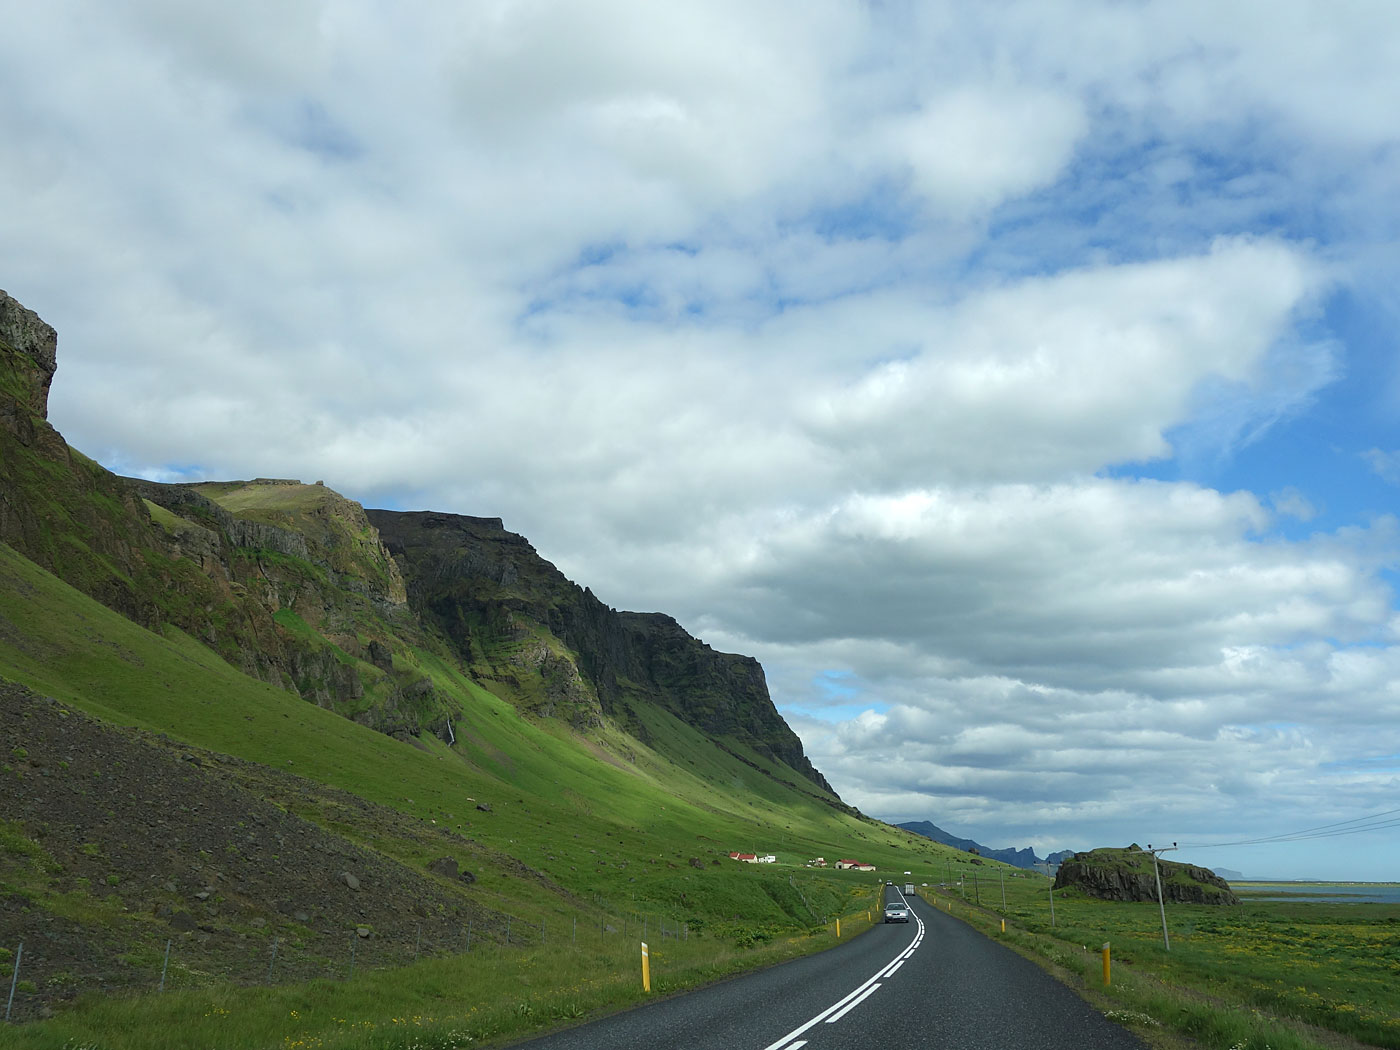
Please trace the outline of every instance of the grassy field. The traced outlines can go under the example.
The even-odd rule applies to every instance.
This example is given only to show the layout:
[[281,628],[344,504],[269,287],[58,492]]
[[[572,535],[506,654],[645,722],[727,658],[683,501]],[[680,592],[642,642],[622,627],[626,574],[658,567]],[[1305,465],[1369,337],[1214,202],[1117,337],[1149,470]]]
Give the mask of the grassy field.
[[[460,705],[455,747],[430,736],[406,744],[247,677],[173,627],[159,635],[132,624],[0,544],[0,674],[101,719],[270,767],[396,810],[417,825],[457,830],[474,844],[476,882],[466,891],[474,902],[516,922],[513,953],[537,951],[543,931],[551,931],[531,981],[539,993],[510,1030],[526,1030],[568,1011],[573,978],[549,978],[546,960],[567,931],[608,929],[636,944],[641,923],[683,931],[687,939],[662,945],[659,982],[691,982],[821,945],[837,916],[863,917],[852,896],[873,892],[873,876],[804,867],[810,857],[859,857],[886,871],[932,864],[951,850],[813,799],[791,773],[764,774],[762,757],[749,751],[743,761],[661,710],[649,714],[648,732],[682,759],[674,760],[607,725],[580,732],[556,721],[533,719],[470,680],[430,650],[411,653],[415,668]],[[188,1013],[200,1002],[261,1017],[253,1029],[275,1027],[266,1012],[312,991],[237,988],[258,980],[276,931],[285,957],[296,950],[295,931],[274,925],[248,932],[248,972],[224,981],[181,970],[178,945],[165,999],[132,999],[133,1016],[186,998]],[[300,816],[420,872],[441,850],[390,828],[357,826],[341,807],[313,792],[288,805]],[[72,902],[39,862],[42,830],[6,824],[3,847],[30,906],[71,910]],[[0,1045],[64,1030],[79,1045],[108,1045],[124,999],[109,996],[45,1023],[0,1034]],[[83,911],[104,936],[139,939],[127,949],[156,984],[168,929],[136,914],[97,908]],[[382,1034],[392,1017],[415,1014],[460,1017],[460,1011],[414,1004],[391,969],[355,977],[379,987],[370,1015]],[[777,854],[778,865],[742,865],[727,859],[731,849]],[[579,1009],[603,1008],[631,992],[590,992]],[[471,999],[483,1017],[490,1002],[514,1002],[501,991]],[[329,958],[321,969],[334,981],[343,980],[345,959]],[[418,966],[475,969],[479,961],[440,959]],[[0,942],[0,973],[8,974],[16,945]],[[617,989],[627,989],[634,968],[620,958]],[[487,968],[510,974],[527,956],[509,953],[509,963]],[[254,1034],[236,1045],[278,1045]],[[479,973],[472,987],[495,988]]]
[[[831,945],[838,916],[848,937],[866,926],[879,894],[872,876],[804,867],[811,857],[853,857],[874,863],[880,877],[931,885],[924,895],[1059,972],[1114,1015],[1165,1046],[1182,1037],[1219,1050],[1282,1050],[1363,1045],[1400,1049],[1400,905],[1248,900],[1241,907],[1169,906],[1170,951],[1164,949],[1157,907],[1061,896],[1052,920],[1048,880],[952,850],[821,800],[801,777],[736,740],[711,740],[658,706],[639,712],[649,746],[609,724],[576,729],[563,720],[532,717],[506,693],[491,693],[421,634],[406,633],[389,670],[373,667],[324,641],[336,661],[356,662],[370,703],[381,686],[426,679],[454,713],[452,745],[427,732],[412,742],[398,740],[250,678],[174,627],[147,632],[0,544],[0,674],[101,719],[305,778],[317,788],[288,803],[298,815],[418,872],[441,851],[414,833],[357,823],[331,793],[344,791],[407,816],[414,827],[449,828],[471,842],[478,881],[463,893],[513,925],[508,943],[498,934],[460,945],[397,943],[397,955],[317,958],[314,980],[270,985],[276,953],[299,950],[278,926],[247,930],[249,970],[235,976],[199,973],[176,955],[163,993],[83,996],[53,1019],[0,1031],[0,1046],[77,1049],[204,1045],[237,1048],[424,1048],[489,1043],[642,1001],[638,945],[649,939],[656,995]],[[26,906],[82,913],[100,933],[136,938],[126,952],[157,985],[167,928],[57,890],[36,829],[0,821],[0,890],[23,895]],[[338,531],[334,495],[316,486],[286,486],[267,491],[209,491],[233,510],[276,525],[328,507],[326,529],[312,537],[352,569],[376,555],[365,536]],[[316,626],[284,608],[276,628],[317,641]],[[729,850],[777,854],[776,865],[748,866],[728,860]],[[1103,986],[1099,948],[1112,944],[1114,982]],[[0,976],[11,972],[15,947],[0,942]],[[352,632],[358,605],[339,627]]]
[[[848,932],[863,922],[873,878],[803,867],[809,857],[856,857],[877,864],[880,877],[957,887],[925,894],[1057,969],[1152,1038],[1173,1031],[1220,1050],[1363,1045],[1400,1048],[1400,905],[1248,901],[1240,907],[1170,906],[1171,952],[1163,950],[1157,907],[1060,897],[1051,923],[1047,879],[989,862],[973,866],[966,855],[812,799],[791,776],[766,775],[736,757],[662,711],[649,712],[647,730],[671,758],[608,726],[583,731],[526,716],[426,649],[405,657],[461,706],[455,747],[426,736],[413,747],[248,678],[178,631],[145,632],[0,545],[0,623],[32,625],[24,632],[0,630],[0,673],[98,717],[283,770],[395,809],[424,824],[460,829],[484,850],[474,898],[519,923],[511,946],[482,942],[474,953],[434,957],[349,976],[343,959],[328,959],[325,979],[278,987],[247,987],[174,969],[165,995],[93,998],[49,1021],[0,1033],[0,1046],[159,1046],[120,1040],[122,1030],[196,1029],[226,1047],[449,1046],[454,1031],[485,1041],[638,1001],[638,925],[684,932],[658,943],[657,988],[671,990],[830,943],[833,918],[846,914]],[[430,859],[415,838],[341,823],[341,812],[308,803],[307,818],[418,870]],[[747,866],[727,860],[729,850],[777,853],[777,865]],[[1114,983],[1102,988],[1098,945],[1112,943]],[[6,848],[21,858],[34,843],[7,825]],[[135,948],[155,971],[164,932]],[[12,947],[0,944],[0,973],[7,973]],[[540,875],[520,879],[516,861]]]
[[[129,997],[90,996],[56,1019],[0,1031],[0,1046],[20,1050],[179,1050],[193,1046],[241,1050],[449,1050],[466,1046],[487,1046],[553,1027],[569,1025],[734,974],[835,945],[835,923],[740,949],[718,937],[652,938],[648,941],[651,991],[643,990],[639,930],[522,949],[496,945],[397,968],[282,987],[235,987],[227,985]],[[848,889],[841,936],[851,937],[869,928],[880,890],[868,882]]]
[[[1047,878],[1023,872],[1004,879],[966,865],[950,865],[955,885],[923,890],[927,899],[1068,974],[1103,1005],[1146,1033],[1177,1032],[1211,1048],[1252,1050],[1364,1045],[1400,1049],[1400,904],[1293,901],[1248,901],[1238,907],[1168,904],[1166,910],[1170,949],[1165,948],[1158,904],[1108,902],[1067,894],[1055,897],[1052,926]],[[1101,946],[1111,944],[1111,985],[1103,986]]]

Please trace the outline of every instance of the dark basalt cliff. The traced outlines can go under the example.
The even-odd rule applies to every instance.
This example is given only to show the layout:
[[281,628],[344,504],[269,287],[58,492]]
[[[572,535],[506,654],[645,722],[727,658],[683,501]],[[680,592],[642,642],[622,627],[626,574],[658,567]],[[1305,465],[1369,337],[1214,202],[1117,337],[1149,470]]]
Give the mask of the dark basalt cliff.
[[452,648],[471,677],[526,712],[588,728],[610,718],[647,744],[666,745],[650,738],[658,707],[699,730],[745,763],[759,756],[785,764],[834,799],[834,794],[772,704],[761,666],[752,658],[715,652],[663,614],[618,613],[569,580],[498,519],[447,514],[368,511],[323,485],[276,479],[172,485],[119,477],[72,449],[47,420],[48,393],[57,368],[57,332],[31,311],[0,291],[0,540],[74,587],[150,630],[176,626],[246,673],[397,738],[447,732],[460,707],[438,695],[412,653]]
[[[1134,844],[1125,849],[1098,849],[1085,853],[1076,853],[1060,865],[1054,885],[1055,889],[1076,888],[1087,895],[1101,899],[1127,901],[1157,901],[1157,883],[1151,856]],[[1239,904],[1226,881],[1205,868],[1158,859],[1164,900],[1182,903],[1215,904]]]
[[[541,557],[523,536],[506,531],[500,519],[427,512],[366,511],[368,517],[400,567],[407,584],[410,604],[431,619],[480,675],[517,690],[535,709],[586,724],[602,713],[614,717],[645,741],[646,727],[634,716],[637,704],[657,704],[712,738],[733,738],[790,767],[829,793],[831,787],[805,756],[800,741],[773,706],[760,663],[750,657],[721,653],[689,635],[673,618],[659,613],[616,612]],[[529,670],[537,671],[543,680],[543,693],[529,694]]]
[[47,420],[48,394],[57,366],[57,332],[31,311],[0,290],[0,538],[39,565],[138,623],[150,627],[160,623],[160,611],[141,578],[148,566],[141,553],[152,546],[154,533],[137,496],[115,476],[70,448]]

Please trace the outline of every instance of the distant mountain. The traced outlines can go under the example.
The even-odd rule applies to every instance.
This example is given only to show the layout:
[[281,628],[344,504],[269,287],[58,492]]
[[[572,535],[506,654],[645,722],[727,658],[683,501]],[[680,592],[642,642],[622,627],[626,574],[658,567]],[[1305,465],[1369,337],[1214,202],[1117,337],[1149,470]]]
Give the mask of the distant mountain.
[[[1048,862],[1037,857],[1030,847],[1019,849],[995,849],[984,846],[974,840],[956,836],[927,821],[903,822],[897,826],[943,844],[964,850],[976,850],[979,855],[1026,869],[1043,869]],[[1073,855],[1074,851],[1067,850],[1051,854],[1048,863],[1052,866]]]
[[1237,881],[1245,879],[1243,873],[1235,870],[1221,867],[1215,867],[1210,870],[1219,877],[1228,881]]

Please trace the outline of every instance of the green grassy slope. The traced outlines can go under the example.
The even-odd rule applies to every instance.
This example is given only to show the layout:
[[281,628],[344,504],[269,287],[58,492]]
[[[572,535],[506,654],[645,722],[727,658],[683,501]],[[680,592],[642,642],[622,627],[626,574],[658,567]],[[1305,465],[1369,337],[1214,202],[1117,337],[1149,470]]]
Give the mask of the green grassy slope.
[[[186,946],[222,939],[226,959],[284,936],[307,968],[355,915],[296,920],[302,904],[347,890],[340,855],[358,857],[419,918],[478,916],[500,944],[500,917],[539,934],[579,923],[600,932],[650,914],[732,949],[817,929],[873,894],[872,875],[804,867],[810,857],[859,857],[895,878],[934,879],[948,849],[861,816],[831,793],[772,704],[756,661],[710,650],[663,615],[616,614],[491,519],[383,513],[383,524],[327,487],[275,480],[167,487],[117,477],[69,447],[43,417],[53,353],[0,309],[0,680],[0,698],[7,728],[0,778],[0,952],[21,930],[118,968],[157,957],[180,914],[197,926],[177,931]],[[68,975],[37,958],[28,1008],[60,998]],[[445,855],[470,865],[473,881],[428,869]],[[81,711],[90,750],[55,729]],[[122,783],[120,806],[135,817],[113,828],[119,806],[100,802],[108,784]],[[778,864],[749,866],[729,860],[731,850],[777,855]],[[378,942],[418,951],[410,927]],[[99,767],[79,784],[70,755]],[[225,817],[216,825],[190,815],[218,806]],[[320,843],[291,856],[298,834]],[[268,846],[267,828],[296,828]],[[170,798],[176,781],[199,797]],[[55,797],[80,812],[54,813]]]
[[[695,757],[683,767],[607,725],[580,733],[548,721],[536,723],[427,652],[422,665],[440,690],[461,706],[454,748],[429,737],[415,746],[376,732],[243,675],[174,628],[160,636],[139,627],[69,587],[8,548],[0,545],[0,674],[113,723],[135,726],[296,774],[463,832],[524,862],[572,892],[674,904],[680,878],[741,883],[759,876],[724,857],[730,849],[775,851],[789,864],[817,855],[854,854],[890,869],[931,848],[902,833],[821,803],[777,776],[744,764],[665,712],[653,712],[653,732],[676,740]],[[737,907],[729,887],[716,895],[740,913],[782,921],[784,916],[761,898]],[[500,889],[526,906],[537,897],[532,886]]]

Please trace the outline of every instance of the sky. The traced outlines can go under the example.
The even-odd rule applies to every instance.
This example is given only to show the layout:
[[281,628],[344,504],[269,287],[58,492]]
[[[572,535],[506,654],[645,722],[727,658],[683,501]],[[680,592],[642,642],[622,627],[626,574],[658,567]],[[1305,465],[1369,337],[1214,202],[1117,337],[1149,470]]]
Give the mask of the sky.
[[368,506],[495,516],[614,608],[668,612],[712,647],[761,659],[776,704],[843,799],[889,822],[924,820],[991,846],[1050,850],[1180,842],[1178,858],[1262,876],[1400,880],[1400,360],[1394,340],[1400,318],[1400,8],[1390,0],[1003,0],[768,0],[487,0],[402,4],[379,0],[0,0],[0,285],[60,332],[49,418],[71,444],[115,471],[171,482],[268,476],[319,480]]

